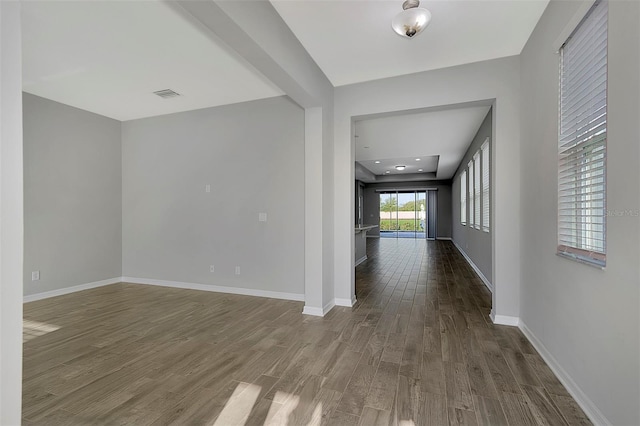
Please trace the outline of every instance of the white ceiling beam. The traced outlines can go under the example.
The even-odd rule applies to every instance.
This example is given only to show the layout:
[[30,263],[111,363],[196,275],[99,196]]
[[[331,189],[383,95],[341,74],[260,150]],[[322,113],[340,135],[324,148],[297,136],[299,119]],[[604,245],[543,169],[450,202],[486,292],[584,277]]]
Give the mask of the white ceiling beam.
[[182,14],[219,41],[223,42],[233,49],[258,71],[270,80],[303,108],[325,105],[332,99],[334,88],[273,7],[268,1],[171,1],[167,2],[172,8]]

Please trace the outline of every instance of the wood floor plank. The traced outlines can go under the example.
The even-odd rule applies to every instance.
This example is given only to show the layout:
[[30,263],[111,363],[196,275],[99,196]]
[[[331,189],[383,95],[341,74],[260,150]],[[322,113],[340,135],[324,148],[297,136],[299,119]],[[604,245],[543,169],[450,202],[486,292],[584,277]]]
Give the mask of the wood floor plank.
[[361,426],[388,426],[390,421],[391,412],[370,407],[368,406],[364,408],[359,424]]
[[327,379],[323,385],[323,387],[341,392],[343,392],[349,383],[353,374],[354,373],[359,362],[362,357],[361,353],[348,350],[343,353],[343,354],[337,361],[333,368],[327,373]]
[[402,359],[404,344],[406,337],[405,335],[397,333],[390,333],[384,348],[383,354],[381,359],[386,362],[401,363]]
[[396,391],[400,366],[399,364],[382,361],[379,365],[365,400],[365,405],[374,408],[381,410],[390,411],[392,407]]
[[482,426],[507,426],[508,424],[501,404],[498,399],[488,398],[482,396],[474,395],[474,404],[476,411],[477,423]]
[[444,362],[445,381],[446,385],[447,404],[451,407],[463,410],[473,410],[473,401],[467,372],[465,365],[460,363]]
[[551,425],[567,425],[566,421],[545,389],[540,387],[527,386],[523,386],[524,393],[528,398],[534,410],[533,411],[537,419],[538,424]]
[[420,369],[422,361],[423,343],[423,338],[424,330],[422,327],[422,321],[419,321],[418,326],[412,327],[410,332],[407,335],[404,347],[401,364],[400,373],[401,374],[408,377],[419,378],[420,376]]
[[562,414],[564,418],[569,425],[584,426],[591,426],[592,423],[578,405],[574,399],[569,396],[563,396],[550,394],[551,398]]
[[421,369],[421,388],[424,393],[430,393],[434,394],[445,395],[445,381],[444,366],[441,355],[425,352],[423,355],[423,361]]
[[504,349],[503,354],[517,382],[522,385],[527,385],[541,387],[542,385],[535,373],[533,369],[526,360],[524,356],[521,352],[508,349]]
[[436,328],[428,326],[424,326],[423,348],[423,352],[442,353],[441,344],[441,337],[440,333]]
[[529,403],[527,399],[524,395],[507,393],[503,392],[501,396],[501,401],[507,422],[511,425],[527,426],[532,425],[538,425],[536,417],[533,413]]
[[559,396],[570,397],[570,396],[566,389],[539,355],[525,354],[524,356],[544,387],[550,394]]
[[497,391],[484,357],[475,355],[473,356],[468,356],[467,370],[472,394],[497,399],[499,398]]
[[443,360],[448,362],[459,363],[464,363],[465,359],[461,343],[460,336],[453,332],[449,331],[441,333],[441,339]]
[[417,425],[420,408],[423,402],[423,395],[420,380],[402,375],[399,376],[396,398],[394,402],[395,406],[395,412],[400,419],[407,419]]
[[499,392],[508,392],[517,394],[521,394],[522,392],[519,385],[510,369],[501,352],[495,353],[496,352],[486,353],[485,358],[486,362],[494,382]]
[[423,402],[420,406],[418,417],[418,421],[415,425],[426,426],[439,426],[448,424],[448,419],[446,397],[436,394],[423,393]]
[[448,415],[449,421],[449,425],[454,426],[477,426],[476,412],[471,410],[463,410],[456,408],[450,406]]
[[336,410],[349,414],[360,416],[364,407],[365,400],[369,392],[369,389],[378,368],[363,363],[359,363],[350,380],[343,394],[343,396]]

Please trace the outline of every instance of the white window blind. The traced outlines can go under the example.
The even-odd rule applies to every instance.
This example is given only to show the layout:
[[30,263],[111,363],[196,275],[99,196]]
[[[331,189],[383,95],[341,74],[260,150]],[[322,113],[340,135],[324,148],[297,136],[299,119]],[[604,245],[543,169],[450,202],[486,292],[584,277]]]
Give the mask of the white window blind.
[[479,152],[476,152],[473,157],[474,169],[474,226],[476,229],[480,229],[481,221],[481,173],[480,157]]
[[559,140],[558,209],[558,254],[603,267],[606,261],[606,150],[607,128],[607,11],[608,5],[606,1],[597,2],[561,49]]
[[481,147],[482,169],[482,230],[489,233],[490,227],[490,209],[489,190],[490,168],[489,161],[490,163],[489,148],[489,140],[487,139]]
[[466,183],[467,179],[467,175],[466,171],[462,171],[460,181],[460,216],[462,225],[466,225],[467,221],[467,208],[466,204],[467,196],[467,187]]
[[474,187],[474,165],[472,160],[468,164],[468,189],[469,211],[469,225],[474,227],[474,191],[473,193]]

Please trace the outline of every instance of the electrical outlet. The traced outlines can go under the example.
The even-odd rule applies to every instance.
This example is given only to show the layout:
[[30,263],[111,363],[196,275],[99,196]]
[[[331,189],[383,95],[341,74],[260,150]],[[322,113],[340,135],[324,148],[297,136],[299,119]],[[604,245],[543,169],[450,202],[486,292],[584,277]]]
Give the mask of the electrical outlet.
[[259,213],[259,222],[267,222],[267,213]]
[[40,280],[40,271],[32,271],[31,277],[32,281],[35,281]]
[[235,270],[235,274],[238,275],[240,275],[240,266],[236,266]]
[[214,265],[210,265],[210,271],[211,273],[215,272],[215,270]]

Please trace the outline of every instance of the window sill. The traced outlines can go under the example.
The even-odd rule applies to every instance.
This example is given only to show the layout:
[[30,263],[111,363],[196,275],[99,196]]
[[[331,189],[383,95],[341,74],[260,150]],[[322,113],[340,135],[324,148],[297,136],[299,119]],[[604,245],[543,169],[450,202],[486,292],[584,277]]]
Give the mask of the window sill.
[[576,256],[569,253],[560,252],[556,252],[556,255],[561,258],[583,264],[591,267],[597,269],[604,271],[606,270],[606,265],[605,265]]

